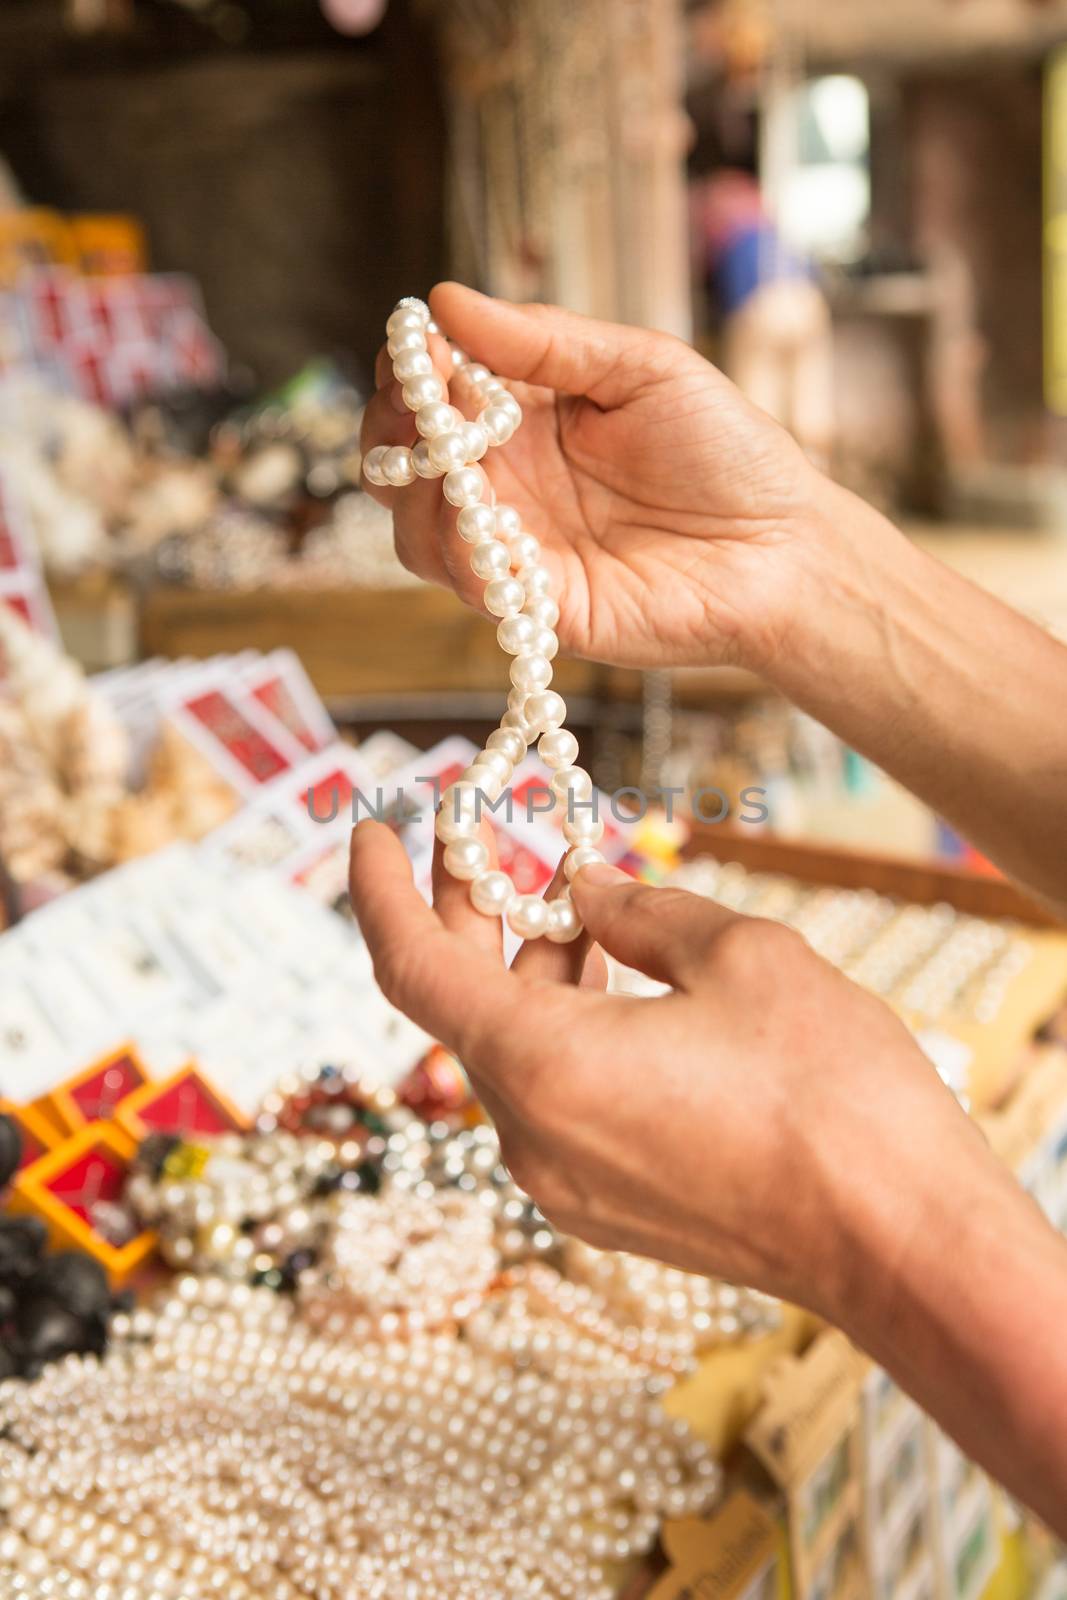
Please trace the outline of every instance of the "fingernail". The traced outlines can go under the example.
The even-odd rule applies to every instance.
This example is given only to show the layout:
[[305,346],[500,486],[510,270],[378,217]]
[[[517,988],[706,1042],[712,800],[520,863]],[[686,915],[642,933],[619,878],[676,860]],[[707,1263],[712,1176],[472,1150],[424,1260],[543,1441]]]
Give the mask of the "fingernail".
[[616,867],[605,863],[592,863],[581,868],[575,876],[574,882],[590,884],[595,887],[615,887],[632,881],[627,873]]
[[400,383],[394,382],[389,391],[390,404],[397,413],[405,416],[410,414],[403,397],[403,387]]

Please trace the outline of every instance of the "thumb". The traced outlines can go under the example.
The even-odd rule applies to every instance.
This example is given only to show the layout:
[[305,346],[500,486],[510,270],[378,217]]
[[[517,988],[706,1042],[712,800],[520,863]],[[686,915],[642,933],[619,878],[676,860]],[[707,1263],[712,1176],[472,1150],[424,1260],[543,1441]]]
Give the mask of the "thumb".
[[696,987],[708,977],[710,946],[726,926],[739,920],[736,914],[710,900],[679,889],[649,887],[637,883],[617,868],[599,864],[580,869],[572,881],[572,899],[588,932],[611,956],[659,981],[684,990]]
[[430,302],[435,320],[474,361],[481,362],[499,376],[589,398],[608,410],[625,402],[640,382],[663,371],[661,347],[670,343],[668,336],[604,322],[543,304],[518,305],[481,294],[458,283],[445,282],[431,291]]

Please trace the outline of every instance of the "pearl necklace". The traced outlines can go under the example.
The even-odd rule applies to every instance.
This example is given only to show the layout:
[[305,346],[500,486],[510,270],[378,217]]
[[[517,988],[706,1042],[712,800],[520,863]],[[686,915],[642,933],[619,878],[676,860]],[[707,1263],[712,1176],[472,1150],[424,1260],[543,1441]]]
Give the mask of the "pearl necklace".
[[604,860],[597,846],[605,827],[588,807],[594,791],[589,773],[576,764],[579,742],[564,726],[567,708],[562,697],[551,689],[559,607],[549,593],[550,573],[539,561],[540,547],[513,507],[498,504],[480,462],[490,448],[508,443],[523,417],[515,398],[485,366],[470,362],[460,350],[452,350],[453,366],[472,388],[480,406],[476,420],[469,421],[445,399],[446,386],[434,370],[427,336],[438,331],[424,302],[409,297],[399,301],[386,326],[393,371],[421,439],[414,446],[374,447],[364,457],[363,474],[371,484],[401,488],[420,478],[443,478],[444,497],[458,509],[457,531],[471,547],[470,567],[485,583],[483,599],[487,611],[499,619],[496,639],[512,660],[507,710],[476,760],[443,795],[436,822],[436,835],[445,846],[444,865],[452,877],[469,882],[472,905],[485,915],[501,915],[514,933],[527,940],[543,936],[556,943],[572,942],[582,930],[567,885],[552,903],[532,894],[518,894],[505,872],[489,869],[489,850],[479,834],[480,801],[497,801],[532,743],[552,773],[551,787],[555,800],[568,808],[562,831],[569,847],[563,865],[568,881],[584,865]]
[[36,1600],[219,1600],[422,1600],[611,1600],[619,1583],[604,1563],[627,1562],[652,1548],[661,1518],[705,1515],[719,1497],[722,1473],[708,1449],[630,1378],[588,1384],[577,1361],[565,1376],[551,1370],[553,1345],[582,1343],[558,1328],[546,1330],[534,1348],[538,1362],[425,1331],[403,1340],[323,1339],[276,1295],[218,1281],[184,1279],[154,1314],[139,1313],[129,1337],[102,1361],[72,1358],[32,1385],[0,1384],[0,1592]]

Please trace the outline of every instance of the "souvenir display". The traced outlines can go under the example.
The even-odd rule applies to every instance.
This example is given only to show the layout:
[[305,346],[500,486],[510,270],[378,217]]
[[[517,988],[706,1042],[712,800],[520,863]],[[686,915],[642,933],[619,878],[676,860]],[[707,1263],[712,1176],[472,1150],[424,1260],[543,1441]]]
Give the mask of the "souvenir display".
[[512,657],[508,707],[484,749],[456,783],[444,791],[436,824],[437,837],[444,843],[444,867],[453,877],[470,883],[471,905],[486,915],[501,916],[512,933],[522,939],[546,938],[564,944],[577,938],[582,928],[566,884],[549,903],[539,894],[518,892],[506,872],[490,868],[488,847],[479,834],[483,799],[495,800],[509,784],[531,743],[551,770],[551,792],[566,811],[564,871],[568,880],[584,865],[605,859],[597,847],[605,825],[589,805],[594,788],[589,774],[577,764],[578,740],[565,728],[566,704],[551,688],[559,607],[550,594],[550,573],[539,563],[540,547],[512,507],[498,505],[479,462],[490,447],[505,446],[522,420],[521,409],[508,390],[485,368],[452,351],[455,380],[469,396],[477,417],[470,421],[445,400],[446,384],[434,371],[427,340],[437,330],[423,301],[401,299],[387,322],[388,352],[407,407],[414,415],[420,438],[415,446],[374,447],[364,460],[364,473],[372,483],[402,488],[421,478],[442,478],[445,500],[458,508],[457,532],[471,546],[470,569],[486,583],[482,598],[489,613],[499,619],[497,638],[502,650]]

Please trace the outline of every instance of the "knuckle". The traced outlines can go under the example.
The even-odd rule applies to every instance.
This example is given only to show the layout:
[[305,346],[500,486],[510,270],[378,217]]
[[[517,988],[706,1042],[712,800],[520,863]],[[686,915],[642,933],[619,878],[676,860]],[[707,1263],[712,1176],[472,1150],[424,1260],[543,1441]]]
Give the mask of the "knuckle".
[[800,935],[784,925],[764,918],[739,917],[720,931],[715,942],[715,960],[718,965],[741,979],[748,979],[770,970],[778,970],[806,948]]

